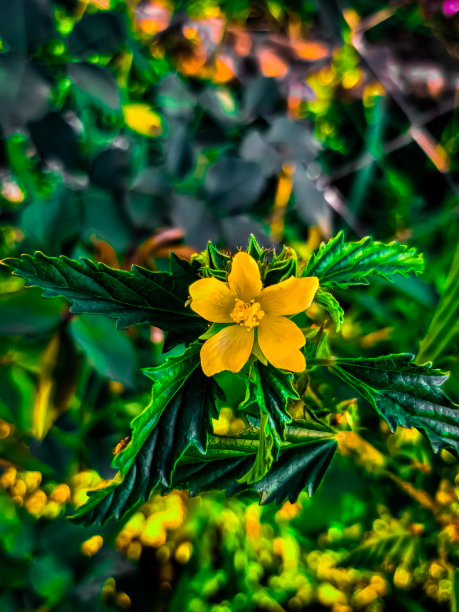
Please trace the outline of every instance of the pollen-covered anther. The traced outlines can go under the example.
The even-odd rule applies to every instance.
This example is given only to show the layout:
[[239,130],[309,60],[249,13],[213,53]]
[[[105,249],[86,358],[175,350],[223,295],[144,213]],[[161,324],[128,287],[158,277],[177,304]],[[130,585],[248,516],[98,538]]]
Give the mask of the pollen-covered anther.
[[265,313],[261,308],[260,303],[253,300],[249,302],[244,302],[243,300],[236,298],[234,308],[230,314],[231,318],[238,324],[242,326],[246,326],[248,331],[254,327],[258,326]]

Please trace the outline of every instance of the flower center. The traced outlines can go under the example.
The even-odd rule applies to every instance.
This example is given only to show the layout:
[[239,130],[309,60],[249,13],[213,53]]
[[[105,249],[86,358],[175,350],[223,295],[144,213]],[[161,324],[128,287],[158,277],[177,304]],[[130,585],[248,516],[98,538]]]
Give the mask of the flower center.
[[245,302],[240,299],[236,298],[234,308],[230,315],[231,317],[237,324],[246,326],[248,331],[259,324],[265,313],[261,308],[261,304],[252,300],[249,302]]

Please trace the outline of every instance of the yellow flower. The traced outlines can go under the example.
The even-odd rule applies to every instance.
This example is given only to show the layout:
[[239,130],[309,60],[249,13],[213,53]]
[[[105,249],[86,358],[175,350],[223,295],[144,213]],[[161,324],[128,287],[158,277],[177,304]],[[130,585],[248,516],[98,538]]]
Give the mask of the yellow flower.
[[162,131],[162,124],[160,115],[153,110],[148,104],[140,103],[131,103],[123,106],[123,113],[125,124],[134,131],[148,137],[153,137],[161,135]]
[[234,323],[220,331],[205,342],[200,353],[202,369],[207,376],[212,376],[224,370],[239,372],[254,351],[256,355],[260,350],[266,360],[276,368],[299,372],[305,370],[305,357],[299,349],[306,343],[303,334],[296,324],[286,317],[306,310],[311,304],[318,287],[318,277],[301,278],[291,277],[286,280],[263,289],[258,263],[248,253],[239,252],[234,257],[231,270],[226,283],[215,278],[200,279],[190,286],[191,308],[204,319],[216,323]]

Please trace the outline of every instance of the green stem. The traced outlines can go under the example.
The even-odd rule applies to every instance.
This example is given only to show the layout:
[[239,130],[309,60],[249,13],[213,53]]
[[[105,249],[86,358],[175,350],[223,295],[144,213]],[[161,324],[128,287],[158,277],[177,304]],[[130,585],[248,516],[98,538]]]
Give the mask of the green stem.
[[307,363],[308,367],[319,366],[331,366],[335,363],[335,359],[336,358],[332,357],[328,359],[308,359]]

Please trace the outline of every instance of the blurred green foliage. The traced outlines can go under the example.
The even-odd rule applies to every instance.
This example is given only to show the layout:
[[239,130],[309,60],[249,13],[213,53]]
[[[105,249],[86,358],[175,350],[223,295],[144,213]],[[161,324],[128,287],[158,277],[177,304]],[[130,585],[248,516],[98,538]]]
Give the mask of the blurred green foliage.
[[[281,243],[293,246],[306,259],[322,240],[342,229],[354,240],[368,233],[382,241],[398,240],[424,253],[427,268],[424,276],[333,291],[346,311],[340,338],[329,325],[328,336],[333,352],[348,358],[409,351],[451,373],[446,390],[458,397],[457,298],[458,137],[455,92],[459,71],[458,18],[444,14],[442,3],[318,2],[148,2],[105,0],[0,0],[0,258],[41,250],[47,255],[85,256],[123,270],[134,264],[165,271],[170,250],[185,258],[212,240],[228,251],[245,244],[251,232],[267,247]],[[158,329],[138,327],[118,332],[112,322],[93,315],[71,316],[64,299],[45,300],[0,266],[0,610],[190,610],[330,610],[334,612],[400,610],[414,612],[457,609],[459,514],[456,461],[448,451],[433,455],[427,441],[414,430],[400,429],[394,434],[349,387],[322,383],[320,391],[331,425],[343,426],[340,452],[326,482],[310,500],[304,493],[297,503],[260,507],[249,500],[208,493],[191,500],[182,491],[154,497],[123,523],[97,530],[75,525],[64,518],[87,499],[85,491],[114,476],[107,458],[129,431],[129,423],[149,402],[149,383],[138,369],[162,364],[163,337]],[[213,427],[222,432],[238,430],[238,417],[227,407]]]

